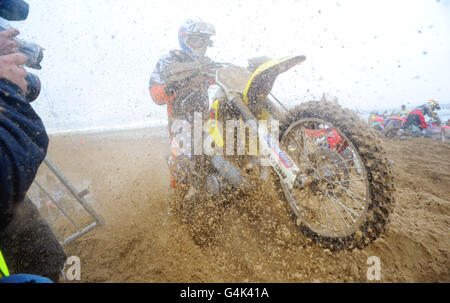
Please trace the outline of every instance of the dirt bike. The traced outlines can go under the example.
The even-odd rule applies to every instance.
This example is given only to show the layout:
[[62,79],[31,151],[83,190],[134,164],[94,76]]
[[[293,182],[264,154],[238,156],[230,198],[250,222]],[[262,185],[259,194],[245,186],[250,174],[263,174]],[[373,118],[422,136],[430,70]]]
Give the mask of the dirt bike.
[[406,120],[405,118],[394,116],[393,116],[386,119],[383,130],[381,131],[384,136],[389,138],[393,138],[397,136],[399,129],[402,127]]
[[386,122],[384,118],[380,116],[375,116],[373,120],[369,122],[370,127],[375,130],[379,132],[383,132],[384,128],[385,128],[385,124]]
[[386,122],[382,133],[385,137],[392,138],[396,138],[405,139],[415,137],[422,137],[429,138],[440,141],[445,142],[447,138],[450,131],[450,126],[442,126],[439,120],[431,120],[427,122],[427,128],[420,132],[418,128],[416,132],[408,130],[410,129],[405,129],[404,125],[406,121],[406,118],[394,117],[390,117]]
[[439,125],[442,124],[435,121],[429,121],[428,124],[427,122],[428,126],[426,133],[426,137],[427,137],[440,141],[445,142],[448,137],[449,137],[450,131],[450,126],[443,125]]
[[[226,63],[221,64],[202,72],[205,78],[212,77],[215,82],[214,90],[210,88],[210,115],[205,128],[204,144],[214,149],[215,153],[198,156],[194,162],[189,162],[190,168],[185,179],[192,181],[176,183],[175,196],[180,202],[174,206],[174,211],[191,215],[197,211],[201,212],[193,221],[184,221],[189,224],[197,220],[207,220],[205,215],[197,206],[201,204],[199,198],[192,199],[190,192],[192,182],[196,182],[197,190],[214,203],[220,200],[230,201],[241,193],[256,191],[270,183],[275,185],[282,193],[282,198],[289,206],[291,214],[301,233],[332,250],[363,248],[382,235],[386,228],[394,202],[394,184],[390,164],[374,132],[350,110],[341,108],[338,104],[325,101],[313,101],[302,103],[291,109],[284,106],[271,92],[277,76],[306,60],[305,56],[293,56],[278,59],[260,58],[250,59],[248,68]],[[224,127],[228,121],[233,121],[235,128]],[[254,142],[258,153],[251,150]],[[239,153],[239,143],[243,147]]]

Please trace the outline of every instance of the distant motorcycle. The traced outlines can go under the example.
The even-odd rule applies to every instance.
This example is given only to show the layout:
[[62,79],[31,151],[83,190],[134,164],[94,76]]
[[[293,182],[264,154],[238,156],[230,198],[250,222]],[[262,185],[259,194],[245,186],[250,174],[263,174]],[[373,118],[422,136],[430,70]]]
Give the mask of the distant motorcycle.
[[433,122],[430,121],[426,124],[428,124],[428,129],[427,127],[425,136],[430,138],[444,142],[448,139],[449,139],[450,131],[450,126],[447,126],[443,125],[439,126],[437,122],[433,121]]
[[388,138],[398,138],[402,139],[418,137],[425,137],[444,142],[450,137],[450,126],[439,126],[441,121],[431,120],[427,121],[427,127],[421,131],[419,129],[416,131],[412,131],[404,127],[406,120],[405,118],[397,117],[393,116],[386,120],[384,129],[382,131],[383,135]]
[[392,138],[396,137],[398,134],[399,129],[402,127],[406,120],[406,119],[401,117],[395,116],[391,116],[385,121],[384,128],[382,131],[382,133],[385,137]]
[[385,119],[381,116],[375,116],[373,120],[370,125],[374,130],[382,132],[384,130],[385,126]]

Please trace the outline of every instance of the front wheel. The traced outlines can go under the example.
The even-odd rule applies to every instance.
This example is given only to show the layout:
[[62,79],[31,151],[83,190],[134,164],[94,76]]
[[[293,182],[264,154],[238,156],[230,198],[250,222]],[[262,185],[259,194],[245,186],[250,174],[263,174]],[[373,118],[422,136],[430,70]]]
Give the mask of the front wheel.
[[280,122],[280,142],[303,173],[307,172],[312,181],[306,187],[290,189],[281,183],[284,196],[289,204],[297,224],[305,235],[333,250],[360,248],[367,246],[384,232],[394,203],[394,188],[392,172],[388,161],[377,137],[353,112],[343,109],[335,103],[321,101],[319,102],[307,102],[291,110],[284,120]]

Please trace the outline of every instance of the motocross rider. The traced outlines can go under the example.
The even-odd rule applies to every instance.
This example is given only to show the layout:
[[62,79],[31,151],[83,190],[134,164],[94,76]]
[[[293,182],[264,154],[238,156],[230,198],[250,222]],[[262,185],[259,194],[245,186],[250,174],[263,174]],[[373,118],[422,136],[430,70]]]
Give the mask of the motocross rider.
[[185,163],[186,158],[192,158],[192,156],[180,154],[180,142],[177,142],[175,135],[171,129],[174,120],[185,120],[192,124],[194,112],[200,112],[203,116],[203,120],[207,118],[208,109],[209,105],[207,92],[208,80],[201,75],[193,73],[179,73],[175,78],[170,71],[175,65],[178,69],[190,71],[192,66],[207,66],[213,64],[212,60],[204,55],[208,47],[212,46],[211,36],[215,35],[215,27],[199,18],[189,19],[179,28],[178,35],[179,45],[181,49],[171,50],[168,55],[163,56],[158,62],[151,76],[149,83],[150,95],[154,102],[159,105],[167,105],[168,122],[171,150],[171,157],[169,160],[169,164],[171,172],[171,187],[175,188],[177,182],[181,179],[177,175],[184,167],[179,163]]
[[407,108],[406,105],[403,104],[401,107],[402,108],[398,111],[397,116],[402,118],[407,117],[410,112]]
[[439,118],[435,110],[440,110],[440,106],[438,102],[434,100],[429,100],[427,103],[417,107],[409,113],[403,126],[404,129],[407,129],[414,133],[425,130],[429,126],[425,121],[425,114],[439,122]]
[[383,117],[376,112],[372,112],[369,117],[369,126],[375,129],[379,130],[383,130],[384,128],[385,119],[383,119]]

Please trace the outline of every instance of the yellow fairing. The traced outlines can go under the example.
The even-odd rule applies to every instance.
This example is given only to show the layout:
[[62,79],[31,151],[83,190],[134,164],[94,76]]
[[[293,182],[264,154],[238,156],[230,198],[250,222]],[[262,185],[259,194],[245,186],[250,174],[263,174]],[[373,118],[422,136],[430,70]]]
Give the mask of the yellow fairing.
[[0,250],[0,278],[9,276],[9,273],[8,268],[1,252]]
[[[257,68],[250,78],[243,93],[244,100],[246,104],[250,103],[254,103],[259,101],[265,99],[270,92],[278,75],[286,71],[296,65],[302,62],[306,59],[305,56],[292,56],[279,59],[270,60],[264,63]],[[216,99],[211,106],[211,116],[208,122],[208,132],[218,147],[224,147],[224,142],[223,137],[218,125],[219,115],[219,99]],[[261,120],[269,120],[271,116],[267,110],[263,109],[257,114],[257,118]],[[241,120],[241,133],[244,129]]]
[[243,94],[244,100],[247,103],[252,102],[257,102],[266,98],[268,94],[269,94],[278,75],[286,71],[296,65],[304,61],[307,58],[304,56],[292,56],[279,59],[270,60],[264,63],[258,67],[252,75],[248,82]]
[[208,132],[213,139],[216,145],[220,147],[224,147],[224,143],[222,135],[218,126],[218,117],[219,99],[216,99],[213,103],[211,107],[211,117],[208,121]]

